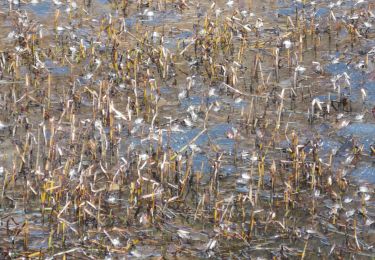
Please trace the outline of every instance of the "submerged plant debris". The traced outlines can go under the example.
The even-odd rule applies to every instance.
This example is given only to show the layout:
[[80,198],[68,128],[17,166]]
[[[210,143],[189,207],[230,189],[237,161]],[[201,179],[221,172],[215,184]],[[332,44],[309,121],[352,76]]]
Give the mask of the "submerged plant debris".
[[373,1],[296,1],[284,0],[220,1],[68,0],[8,0],[0,4],[0,259],[122,259],[126,258],[159,259],[181,258],[262,259],[375,258],[375,5]]

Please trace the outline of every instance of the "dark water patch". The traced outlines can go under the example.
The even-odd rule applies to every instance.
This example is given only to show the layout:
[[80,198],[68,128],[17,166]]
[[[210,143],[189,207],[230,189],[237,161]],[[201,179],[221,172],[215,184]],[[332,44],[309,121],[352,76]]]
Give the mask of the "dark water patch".
[[345,73],[350,77],[349,81],[350,81],[352,87],[356,87],[360,86],[363,81],[364,77],[364,72],[363,72],[351,65],[347,65],[347,64],[343,62],[339,62],[337,63],[333,63],[326,65],[325,70],[327,72],[333,75],[341,75]]
[[364,80],[365,76],[364,72],[357,70],[352,67],[351,67],[349,72],[350,80],[352,88],[357,88],[362,86],[365,81]]
[[42,1],[38,3],[33,3],[27,4],[24,8],[25,10],[30,11],[40,17],[45,17],[55,12],[56,6],[50,1]]
[[211,170],[211,166],[209,160],[209,159],[206,155],[202,154],[194,154],[193,161],[193,171],[196,172],[209,173]]
[[[178,43],[189,38],[193,36],[193,33],[190,31],[183,31],[178,33],[177,33],[172,36],[167,35],[169,36],[164,37],[164,41],[163,45],[167,48],[171,49],[175,49],[178,47]],[[182,46],[181,44],[180,46]]]
[[278,16],[291,16],[295,14],[295,9],[289,8],[281,8],[280,10],[279,8],[277,12]]
[[173,93],[173,92],[172,88],[171,88],[167,86],[161,86],[160,89],[160,93],[165,95],[169,95]]
[[329,138],[323,138],[319,144],[320,146],[320,152],[319,154],[324,157],[324,156],[328,156],[332,153],[333,153],[339,149],[341,145],[340,142],[334,140]]
[[127,18],[126,17],[125,22],[126,27],[131,28],[135,26],[137,19],[134,17],[129,17],[131,18]]
[[356,136],[363,138],[366,137],[375,138],[375,124],[369,123],[353,123],[338,131],[338,135],[344,136],[345,137],[349,137],[353,135]]
[[330,64],[325,67],[325,71],[333,75],[341,74],[349,71],[349,66],[345,63],[340,62],[338,63],[334,63]]
[[315,13],[315,16],[319,18],[322,17],[329,15],[329,9],[325,7],[320,7],[322,8],[318,8]]
[[[367,96],[366,99],[366,103],[369,105],[375,105],[375,81],[368,81],[364,84],[364,88],[366,91]],[[359,97],[361,94],[362,93],[358,93]]]
[[351,177],[360,182],[367,182],[373,184],[375,184],[375,169],[374,165],[366,164],[361,164],[361,165],[356,167],[351,173]]
[[189,38],[193,36],[193,32],[189,31],[181,31],[181,32],[174,36],[176,38],[182,40],[180,39],[185,39]]
[[296,11],[299,11],[303,9],[304,7],[311,6],[310,4],[306,5],[305,5],[302,3],[297,2],[289,3],[283,1],[278,3],[279,8],[276,11],[277,15],[280,16],[292,16],[296,14]]
[[186,109],[191,106],[198,106],[202,104],[203,98],[200,96],[190,96],[187,98],[180,100],[182,108]]
[[375,142],[375,124],[369,123],[353,123],[341,129],[337,132],[338,135],[343,137],[348,138],[354,137],[359,143],[364,145],[365,152],[369,152],[370,148],[370,146],[374,144]]
[[[199,134],[202,130],[197,128],[196,128],[182,132],[172,133],[171,136],[171,144],[170,142],[171,147],[174,151],[178,151],[184,147],[184,146],[189,144],[191,140]],[[194,143],[199,146],[202,146],[208,143],[208,137],[205,133],[198,138],[196,140]],[[165,132],[165,138],[163,138],[165,141],[164,145],[166,145],[166,139],[167,137]]]
[[316,126],[315,127],[314,129],[320,134],[325,134],[329,131],[331,127],[329,123],[324,123],[323,121],[323,123]]
[[234,165],[230,164],[231,165],[222,165],[219,170],[219,174],[224,177],[233,175],[237,173],[237,169]]
[[[203,134],[195,140],[194,145],[198,146],[198,149],[204,150],[210,142],[212,145],[217,145],[219,149],[222,149],[231,154],[235,143],[234,139],[229,139],[226,135],[228,131],[232,131],[232,124],[218,124],[208,129],[207,133]],[[175,132],[171,132],[170,143],[171,148],[175,151],[179,151],[187,145],[190,145],[191,140],[193,140],[202,130],[197,128],[191,129],[182,128],[184,131]],[[163,147],[167,149],[167,140],[168,136],[166,131],[163,134]],[[190,150],[196,148],[192,147]]]
[[223,124],[219,124],[215,125],[209,129],[208,133],[212,139],[216,139],[225,137],[225,133],[229,131],[231,131],[234,126],[231,124],[225,123]]
[[45,61],[45,63],[48,70],[52,75],[59,76],[63,76],[68,74],[69,72],[69,68],[66,66],[59,66],[58,63],[56,63],[50,60]]
[[249,193],[249,189],[246,185],[238,184],[236,187],[236,191],[240,193],[247,193],[245,194]]
[[225,150],[229,155],[232,155],[234,146],[235,145],[235,141],[233,139],[225,138],[218,138],[220,139],[216,139],[215,142],[220,148]]
[[94,1],[101,5],[105,5],[109,4],[109,1],[107,0],[96,0]]

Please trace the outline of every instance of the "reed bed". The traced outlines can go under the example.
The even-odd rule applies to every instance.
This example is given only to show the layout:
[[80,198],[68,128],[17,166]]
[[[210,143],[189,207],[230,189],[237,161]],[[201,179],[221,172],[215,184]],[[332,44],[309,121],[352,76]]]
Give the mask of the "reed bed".
[[[341,259],[374,257],[374,183],[360,181],[349,173],[363,164],[373,167],[375,144],[353,136],[337,134],[361,121],[373,130],[375,114],[374,93],[370,86],[374,69],[374,5],[369,1],[346,5],[339,3],[287,1],[284,9],[272,0],[268,8],[260,1],[241,2],[141,1],[112,1],[105,3],[86,1],[52,1],[48,15],[43,16],[28,8],[41,3],[14,0],[0,4],[0,146],[0,253],[2,259],[105,259],[132,258],[170,259],[175,257],[216,258],[314,259],[319,257]],[[362,76],[365,80],[359,80],[346,70],[332,71],[331,67],[342,65]]]

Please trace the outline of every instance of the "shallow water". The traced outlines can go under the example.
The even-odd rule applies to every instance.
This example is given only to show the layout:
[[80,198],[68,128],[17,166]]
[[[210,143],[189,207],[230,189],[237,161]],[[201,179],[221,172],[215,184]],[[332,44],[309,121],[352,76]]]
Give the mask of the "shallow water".
[[[55,1],[19,2],[13,1],[0,3],[0,236],[0,258],[38,257],[45,259],[62,257],[92,259],[143,258],[266,258],[359,258],[374,257],[375,231],[374,169],[375,149],[375,48],[375,9],[371,2],[346,1],[342,2],[260,1],[175,2],[161,1]],[[275,69],[276,47],[279,53],[279,64]]]

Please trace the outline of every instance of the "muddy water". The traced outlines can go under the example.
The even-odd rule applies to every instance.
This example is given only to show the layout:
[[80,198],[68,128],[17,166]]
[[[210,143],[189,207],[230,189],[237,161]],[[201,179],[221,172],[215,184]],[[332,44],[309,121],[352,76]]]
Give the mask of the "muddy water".
[[[186,2],[70,1],[2,2],[0,12],[0,65],[1,147],[0,249],[3,258],[33,257],[38,258],[167,258],[285,258],[374,257],[375,113],[375,40],[374,5],[369,2],[340,1],[336,3],[325,2],[255,1]],[[279,53],[279,64],[275,69],[276,47]]]

